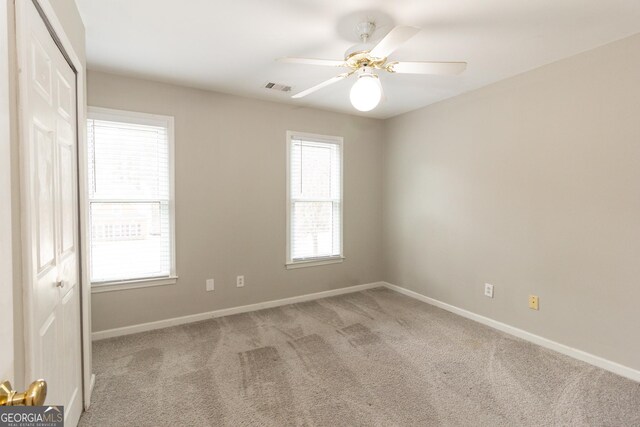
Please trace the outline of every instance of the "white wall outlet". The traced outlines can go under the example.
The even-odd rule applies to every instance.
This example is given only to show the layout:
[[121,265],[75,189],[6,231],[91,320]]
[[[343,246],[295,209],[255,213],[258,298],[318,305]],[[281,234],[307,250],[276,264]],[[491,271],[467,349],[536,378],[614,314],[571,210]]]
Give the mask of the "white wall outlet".
[[206,282],[206,291],[214,291],[214,279],[207,279]]
[[493,297],[494,286],[491,284],[485,283],[484,291],[484,295],[490,298],[494,298]]
[[238,287],[244,287],[244,285],[245,281],[244,276],[237,276],[237,282],[236,280],[237,286]]

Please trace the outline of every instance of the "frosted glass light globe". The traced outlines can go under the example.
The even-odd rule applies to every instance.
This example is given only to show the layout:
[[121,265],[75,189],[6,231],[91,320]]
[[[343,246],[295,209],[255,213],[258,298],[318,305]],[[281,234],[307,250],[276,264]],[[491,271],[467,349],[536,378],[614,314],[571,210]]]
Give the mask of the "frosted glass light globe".
[[352,104],[357,110],[365,112],[372,110],[378,105],[382,97],[382,88],[377,76],[367,73],[362,73],[352,87],[350,93],[350,99]]

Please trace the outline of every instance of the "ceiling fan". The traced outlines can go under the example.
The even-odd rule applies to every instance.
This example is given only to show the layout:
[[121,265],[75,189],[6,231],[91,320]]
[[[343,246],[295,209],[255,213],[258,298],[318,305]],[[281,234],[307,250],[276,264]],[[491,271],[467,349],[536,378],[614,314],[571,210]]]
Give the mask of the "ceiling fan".
[[375,70],[385,71],[391,73],[445,75],[453,75],[461,73],[466,67],[466,62],[408,62],[388,61],[388,56],[403,44],[418,33],[421,29],[410,26],[396,26],[375,46],[367,42],[377,27],[373,22],[362,22],[356,26],[362,43],[354,45],[346,51],[344,60],[336,60],[286,57],[277,59],[281,62],[346,68],[350,70],[293,95],[292,98],[302,98],[323,88],[356,74],[358,78],[350,92],[350,99],[353,106],[360,111],[370,111],[378,105],[382,98],[382,88]]

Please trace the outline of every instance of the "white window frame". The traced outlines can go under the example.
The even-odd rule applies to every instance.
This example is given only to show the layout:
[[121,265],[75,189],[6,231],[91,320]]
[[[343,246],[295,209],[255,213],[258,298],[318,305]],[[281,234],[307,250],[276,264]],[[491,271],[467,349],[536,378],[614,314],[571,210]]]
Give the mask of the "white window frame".
[[[292,269],[339,263],[343,262],[345,258],[344,252],[344,156],[343,137],[323,135],[304,132],[288,131],[286,133],[286,263],[285,265],[287,269]],[[320,257],[302,260],[293,260],[291,254],[291,228],[292,224],[291,217],[292,198],[291,197],[291,157],[292,141],[296,139],[314,141],[334,144],[338,145],[340,152],[340,253],[338,256]]]
[[[170,241],[170,274],[167,276],[137,279],[109,281],[91,283],[92,293],[97,293],[156,286],[172,285],[177,283],[178,277],[176,270],[175,229],[175,161],[174,132],[174,117],[154,114],[89,106],[88,111],[88,120],[101,120],[153,126],[167,127],[169,175],[169,201],[168,205],[169,213]],[[87,236],[88,246],[87,251],[90,260],[91,254],[90,232]],[[90,202],[87,196],[87,212],[89,212]]]

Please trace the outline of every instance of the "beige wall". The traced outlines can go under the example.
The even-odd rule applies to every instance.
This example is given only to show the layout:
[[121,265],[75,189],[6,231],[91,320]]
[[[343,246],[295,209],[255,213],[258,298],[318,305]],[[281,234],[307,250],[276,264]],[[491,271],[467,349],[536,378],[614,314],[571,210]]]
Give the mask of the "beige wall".
[[[90,71],[88,78],[89,105],[175,116],[175,142],[176,240],[178,284],[166,286],[93,294],[92,301],[93,330],[96,331],[288,297],[377,281],[382,278],[382,125],[380,121],[275,103],[266,102]],[[287,130],[344,136],[344,250],[346,258],[344,263],[291,270],[285,270],[285,134]],[[216,291],[205,292],[205,279],[215,278]],[[245,288],[235,288],[236,275],[245,275]]]
[[[640,154],[640,34],[629,38],[396,118],[386,121],[384,221],[386,280],[428,296],[640,370]],[[527,309],[527,295],[540,295],[540,312]],[[483,297],[484,282],[495,284],[495,299]]]

